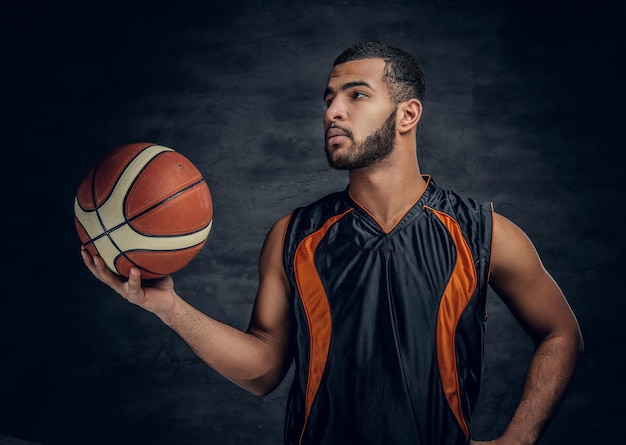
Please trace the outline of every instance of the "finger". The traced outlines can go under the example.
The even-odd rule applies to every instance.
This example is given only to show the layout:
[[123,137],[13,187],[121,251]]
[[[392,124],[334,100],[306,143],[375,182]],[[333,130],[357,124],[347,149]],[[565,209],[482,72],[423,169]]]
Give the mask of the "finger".
[[99,255],[91,255],[90,253],[84,254],[83,252],[83,257],[87,266],[95,277],[110,287],[115,291],[121,295],[124,295],[125,291],[125,280],[112,272],[106,265]]
[[81,256],[83,260],[83,261],[90,271],[91,270],[93,273],[94,266],[92,256],[84,246],[81,246]]
[[97,255],[92,255],[88,250],[83,247],[81,250],[81,254],[83,261],[86,266],[95,277],[100,280],[110,285],[110,278],[107,274],[107,272],[110,272],[106,266],[101,258]]
[[108,278],[107,275],[108,268],[106,268],[105,264],[101,257],[97,255],[93,255],[92,258],[92,262],[94,266],[95,271],[99,278]]
[[143,295],[143,293],[140,270],[136,267],[132,267],[129,272],[129,277],[127,282],[127,286],[128,293],[127,298],[131,301],[138,302]]

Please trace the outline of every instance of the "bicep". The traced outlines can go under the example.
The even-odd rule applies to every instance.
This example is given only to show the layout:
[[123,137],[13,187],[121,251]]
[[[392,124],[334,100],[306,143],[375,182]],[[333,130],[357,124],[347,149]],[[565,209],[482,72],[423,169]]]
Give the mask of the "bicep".
[[578,330],[578,324],[559,286],[544,267],[535,248],[530,240],[522,230],[503,216],[495,214],[494,221],[490,283],[495,291],[511,310],[516,319],[535,341],[554,335],[566,334],[571,335]]
[[259,262],[259,285],[248,330],[252,334],[264,341],[269,346],[268,351],[280,362],[289,362],[291,353],[290,348],[290,341],[292,310],[290,297],[291,289],[284,269],[282,260],[284,235],[286,227],[289,221],[289,214],[276,222],[268,234],[263,246]]

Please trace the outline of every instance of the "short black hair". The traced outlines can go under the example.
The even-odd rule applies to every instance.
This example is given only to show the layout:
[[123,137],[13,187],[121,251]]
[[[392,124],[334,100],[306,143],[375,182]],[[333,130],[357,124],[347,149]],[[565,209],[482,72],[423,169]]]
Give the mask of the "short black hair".
[[385,65],[384,73],[383,77],[387,84],[391,98],[396,104],[413,98],[423,101],[425,93],[425,83],[423,71],[413,56],[401,49],[384,43],[376,42],[366,42],[351,46],[344,50],[335,60],[333,66],[345,63],[351,61],[374,58],[384,59]]

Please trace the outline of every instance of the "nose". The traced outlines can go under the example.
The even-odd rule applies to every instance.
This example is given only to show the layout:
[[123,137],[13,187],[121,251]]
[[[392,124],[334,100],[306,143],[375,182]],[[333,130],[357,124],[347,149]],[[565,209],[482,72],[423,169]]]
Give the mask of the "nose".
[[328,124],[335,122],[345,121],[347,117],[346,108],[342,105],[342,101],[338,98],[333,98],[327,106],[327,108],[324,116],[325,120]]

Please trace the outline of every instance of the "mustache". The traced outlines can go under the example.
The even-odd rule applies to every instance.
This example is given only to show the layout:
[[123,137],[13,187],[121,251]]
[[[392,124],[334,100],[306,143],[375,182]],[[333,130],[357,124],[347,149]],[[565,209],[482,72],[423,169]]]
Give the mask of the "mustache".
[[352,139],[353,138],[353,134],[351,130],[345,127],[335,124],[331,124],[327,129],[325,133],[326,137],[328,137],[328,132],[333,129],[337,129],[346,134],[344,135],[347,136]]

